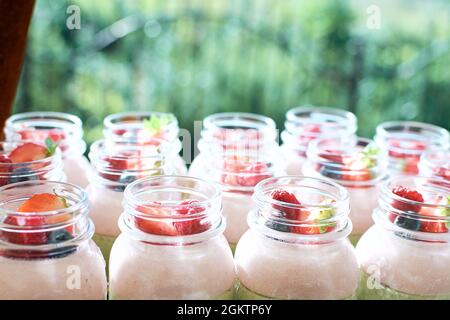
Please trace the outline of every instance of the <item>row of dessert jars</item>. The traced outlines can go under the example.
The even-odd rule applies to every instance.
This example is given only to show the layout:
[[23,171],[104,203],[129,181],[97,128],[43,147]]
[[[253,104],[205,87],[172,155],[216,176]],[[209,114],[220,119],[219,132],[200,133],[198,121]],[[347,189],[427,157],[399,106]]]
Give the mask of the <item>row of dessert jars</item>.
[[227,221],[225,236],[233,249],[240,238],[248,228],[247,215],[254,205],[252,194],[257,183],[269,177],[284,175],[285,171],[284,160],[276,140],[277,133],[274,121],[267,117],[259,115],[246,113],[218,113],[205,118],[203,122],[203,128],[198,146],[200,152],[193,161],[189,169],[189,175],[219,184],[222,194],[223,208],[223,214]]
[[350,236],[352,243],[356,244],[360,236],[373,224],[372,213],[377,206],[378,195],[381,184],[386,180],[387,176],[386,170],[387,166],[386,152],[384,154],[372,140],[354,136],[345,139],[339,138],[322,138],[312,141],[309,145],[307,151],[307,160],[304,164],[302,169],[304,175],[309,176],[330,179],[346,188],[349,194],[350,208],[350,215],[353,225],[352,233]]
[[63,171],[63,166],[61,156],[61,151],[54,145],[47,146],[32,142],[0,142],[0,186],[4,186],[10,184],[27,181],[42,180],[65,181],[66,177]]
[[[7,141],[31,141],[37,143],[44,144],[49,138],[53,143],[57,143],[62,152],[63,166],[68,182],[84,187],[88,185],[88,176],[90,169],[89,161],[83,155],[86,150],[86,144],[83,140],[82,122],[79,118],[71,114],[56,112],[29,112],[13,115],[7,119],[4,130]],[[104,119],[104,135],[107,140],[144,144],[146,140],[157,138],[171,142],[178,141],[178,123],[175,117],[171,114],[155,112],[129,112],[110,115]],[[175,162],[178,174],[185,174],[187,170],[183,159],[177,155]]]
[[174,159],[178,156],[181,146],[177,140],[171,143],[157,138],[148,138],[145,144],[114,140],[98,140],[92,144],[89,155],[91,161],[92,169],[89,178],[90,182],[86,189],[89,194],[91,216],[96,228],[94,239],[101,249],[105,257],[108,258],[114,240],[121,233],[118,225],[119,217],[124,209],[122,205],[124,190],[128,185],[136,180],[146,177],[160,175],[170,175],[176,173],[175,163]]
[[183,176],[161,176],[141,179],[131,184],[126,188],[124,198],[124,211],[119,220],[119,225],[122,232],[115,241],[111,252],[109,266],[109,295],[111,299],[232,299],[235,281],[235,266],[231,250],[223,234],[225,227],[225,221],[222,216],[222,208],[221,195],[218,187],[211,183],[195,178]]
[[450,262],[450,185],[446,179],[417,176],[398,176],[390,179],[384,184],[380,195],[379,204],[373,214],[374,224],[361,238],[356,247],[357,254],[362,276],[358,291],[358,298],[363,299],[450,299],[450,272],[448,266]]
[[64,113],[54,112],[29,112],[13,115],[8,118],[5,124],[4,130],[7,141],[30,141],[35,143],[44,144],[48,141],[59,144],[58,145],[62,155],[63,168],[68,182],[84,187],[87,185],[87,173],[90,168],[89,162],[83,155],[86,149],[86,144],[83,140],[83,132],[81,120],[76,116]]
[[26,181],[0,187],[0,299],[106,299],[107,285],[104,259],[100,251],[91,239],[94,232],[94,226],[88,215],[88,201],[86,192],[78,186],[61,182],[45,181]]
[[[306,159],[307,150],[310,142],[318,138],[337,139],[346,139],[355,135],[357,128],[357,119],[353,113],[333,108],[307,106],[290,109],[286,115],[285,130],[280,134],[283,141],[282,149],[288,161],[287,170],[288,174],[301,174],[303,165]],[[448,131],[443,128],[426,123],[406,121],[388,121],[377,126],[374,140],[382,151],[386,153],[388,170],[392,174],[417,174],[420,157],[426,150],[445,150],[449,148],[450,140]]]

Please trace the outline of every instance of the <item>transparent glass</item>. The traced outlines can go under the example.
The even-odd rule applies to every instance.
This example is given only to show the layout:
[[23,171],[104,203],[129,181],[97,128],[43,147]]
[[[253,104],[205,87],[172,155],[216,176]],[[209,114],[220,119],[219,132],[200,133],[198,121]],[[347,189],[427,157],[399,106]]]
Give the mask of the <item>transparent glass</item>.
[[44,143],[47,138],[57,142],[62,153],[63,165],[64,171],[67,177],[67,181],[85,188],[88,182],[87,178],[87,174],[90,169],[89,162],[83,155],[86,149],[86,144],[83,140],[83,132],[81,120],[76,116],[69,114],[57,112],[28,112],[13,115],[6,120],[4,130],[7,141],[19,141],[28,140],[40,143]]
[[[119,223],[122,233],[115,242],[111,252],[109,269],[110,273],[110,298],[115,299],[228,299],[232,297],[235,278],[233,255],[223,235],[225,222],[221,214],[222,208],[220,192],[214,185],[200,179],[178,176],[166,176],[141,179],[129,185],[125,190],[124,207]],[[190,215],[179,213],[180,203],[194,202],[190,208],[196,211]],[[201,229],[184,229],[186,233],[167,233],[175,228],[178,229],[187,223]]]
[[[81,188],[67,183],[46,181],[27,181],[0,187],[0,299],[60,299],[64,300],[75,299],[106,299],[106,283],[105,262],[98,248],[91,239],[94,232],[94,227],[92,222],[89,218],[87,194]],[[64,199],[68,207],[63,209],[45,212],[19,212],[18,207],[32,196],[41,193],[48,193],[55,194]]]
[[[450,263],[450,234],[448,230],[450,219],[450,189],[441,184],[441,180],[422,177],[400,176],[389,179],[382,188],[379,201],[379,206],[373,212],[374,225],[363,235],[357,245],[356,249],[362,275],[362,280],[359,288],[358,297],[362,299],[450,299],[450,271],[448,267]],[[399,196],[393,192],[394,188],[402,187],[415,190],[423,196],[423,202],[412,201]]]
[[124,191],[127,185],[141,178],[150,176],[174,174],[175,170],[173,158],[178,155],[180,145],[176,143],[169,143],[161,139],[153,138],[145,145],[126,142],[99,140],[92,144],[89,155],[93,169],[89,178],[90,182],[87,188],[89,195],[91,210],[90,214],[96,228],[94,239],[106,258],[108,259],[113,242],[120,233],[118,225],[119,217],[123,210],[122,204]]
[[352,233],[350,237],[352,243],[356,243],[361,235],[373,224],[372,216],[372,212],[377,206],[378,195],[380,186],[387,177],[386,170],[386,154],[380,150],[372,140],[363,138],[351,137],[346,139],[332,138],[322,138],[312,141],[309,145],[307,152],[307,160],[303,167],[303,174],[307,176],[330,179],[346,188],[349,194],[350,204],[350,217],[352,221],[353,227]]
[[[38,180],[43,180],[64,181],[66,178],[63,170],[60,150],[58,148],[53,155],[43,159],[28,162],[16,163],[0,163],[0,186],[6,185],[19,182]],[[7,155],[16,148],[23,144],[23,142],[0,142],[0,155]]]
[[443,128],[433,125],[419,122],[401,121],[382,122],[376,129],[376,134],[374,138],[375,142],[388,154],[388,169],[390,174],[403,175],[417,175],[419,172],[418,166],[420,157],[425,151],[430,149],[437,150],[444,150],[449,148],[450,138],[448,131]]
[[[156,138],[180,145],[180,141],[178,137],[179,129],[177,118],[173,114],[153,111],[130,111],[128,112],[118,113],[107,116],[104,120],[104,128],[103,132],[106,140],[112,141],[127,142],[135,144],[142,144],[153,143]],[[159,131],[153,131],[146,128],[146,123],[153,117],[160,118],[165,118],[166,120],[162,128],[159,128]],[[180,155],[176,155],[173,160],[174,160],[177,174],[183,175],[187,174],[187,170],[185,161]]]
[[357,119],[353,113],[343,110],[334,108],[313,106],[303,106],[291,109],[286,113],[285,129],[281,134],[283,144],[282,149],[285,156],[288,160],[287,167],[287,173],[291,175],[301,175],[303,165],[306,159],[306,151],[310,142],[318,138],[343,138],[353,136],[357,129]]
[[[287,176],[265,180],[257,185],[254,195],[256,205],[247,218],[250,228],[243,236],[236,247],[235,260],[239,282],[237,297],[241,299],[345,299],[352,298],[357,288],[358,280],[358,267],[354,249],[347,238],[351,231],[351,222],[348,216],[349,209],[348,194],[344,188],[330,181],[300,176]],[[319,221],[313,220],[309,214],[307,218],[294,218],[285,216],[287,212],[311,212],[315,210],[327,210],[335,213],[330,217]],[[296,195],[301,204],[295,204],[274,200],[271,195],[273,191],[282,189]]]
[[227,220],[227,228],[224,233],[232,248],[248,228],[247,221],[247,216],[254,204],[251,196],[257,183],[267,178],[285,174],[285,163],[276,140],[277,134],[275,124],[272,119],[260,115],[245,113],[220,113],[209,116],[204,119],[204,126],[198,146],[200,152],[190,166],[189,174],[219,184],[222,192],[222,198],[224,210],[223,214]]
[[428,150],[422,154],[419,164],[419,170],[421,175],[428,177],[442,179],[444,180],[443,183],[447,183],[450,188],[450,150]]

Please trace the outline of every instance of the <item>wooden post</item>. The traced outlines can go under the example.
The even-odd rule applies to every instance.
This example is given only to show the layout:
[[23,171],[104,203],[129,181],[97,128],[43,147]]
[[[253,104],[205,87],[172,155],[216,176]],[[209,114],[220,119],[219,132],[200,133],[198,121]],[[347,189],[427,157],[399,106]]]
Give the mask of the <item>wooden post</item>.
[[4,122],[11,112],[16,93],[17,86],[19,79],[25,51],[27,38],[28,29],[33,11],[35,0],[0,0],[0,126],[1,130],[0,137],[3,141],[3,129]]

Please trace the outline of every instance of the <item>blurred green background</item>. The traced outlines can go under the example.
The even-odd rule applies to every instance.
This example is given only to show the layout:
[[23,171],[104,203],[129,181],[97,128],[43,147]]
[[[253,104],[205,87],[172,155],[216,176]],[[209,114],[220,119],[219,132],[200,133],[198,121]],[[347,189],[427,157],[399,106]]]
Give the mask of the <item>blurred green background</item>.
[[[106,114],[127,110],[148,110],[171,111],[177,115],[181,127],[191,129],[195,120],[201,120],[208,114],[224,111],[244,111],[264,114],[274,118],[281,129],[286,111],[291,107],[307,104],[331,106],[348,109],[359,117],[359,135],[372,136],[377,123],[386,120],[399,119],[425,121],[450,129],[450,0],[347,1],[247,0],[176,1],[150,0],[132,1],[110,0],[84,0],[64,1],[38,0],[33,18],[26,57],[14,111],[51,110],[70,112],[81,117],[85,124],[85,138],[89,143],[101,136],[101,123]],[[81,30],[69,30],[66,26],[68,5],[78,5],[81,11]],[[369,19],[375,19],[379,8],[381,28],[373,29]]]

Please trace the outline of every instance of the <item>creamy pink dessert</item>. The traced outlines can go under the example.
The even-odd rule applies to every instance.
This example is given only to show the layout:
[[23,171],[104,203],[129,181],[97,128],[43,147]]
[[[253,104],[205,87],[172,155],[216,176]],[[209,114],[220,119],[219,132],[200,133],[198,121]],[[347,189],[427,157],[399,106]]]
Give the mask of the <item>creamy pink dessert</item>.
[[115,239],[120,233],[118,225],[119,217],[123,211],[122,201],[124,191],[127,185],[134,181],[144,177],[169,174],[173,174],[175,170],[172,159],[178,155],[179,149],[173,149],[173,145],[156,138],[147,141],[154,141],[145,145],[105,140],[99,140],[92,145],[89,156],[91,160],[93,169],[90,178],[90,183],[87,189],[89,196],[91,209],[90,214],[96,228],[94,239],[108,260],[110,250]]
[[312,141],[309,145],[307,152],[307,160],[303,167],[303,174],[307,176],[330,179],[346,188],[349,194],[350,208],[350,219],[352,220],[353,228],[350,238],[353,243],[356,243],[361,235],[373,224],[372,213],[378,204],[378,195],[380,186],[387,177],[386,172],[386,156],[371,139],[353,137],[346,139],[340,139],[322,138]]
[[446,129],[433,125],[425,123],[408,121],[388,121],[377,126],[374,140],[380,147],[384,151],[388,154],[388,169],[390,175],[417,175],[419,171],[418,165],[422,154],[428,150],[448,150],[450,142],[450,137],[449,133]]
[[[144,145],[153,143],[158,140],[166,141],[173,144],[173,148],[181,148],[181,143],[179,139],[179,131],[178,120],[173,114],[153,111],[141,111],[137,112],[128,112],[118,113],[107,116],[104,120],[104,136],[106,140],[113,141],[118,141]],[[177,175],[187,175],[186,161],[178,154],[172,158]]]
[[233,257],[227,242],[222,234],[226,224],[221,215],[222,204],[219,190],[213,185],[199,179],[179,176],[166,176],[141,179],[129,185],[125,192],[125,210],[120,219],[121,234],[115,242],[111,252],[109,268],[110,284],[110,298],[115,299],[232,299],[235,276]]
[[284,156],[287,160],[287,173],[291,175],[301,175],[303,165],[306,160],[306,151],[310,142],[318,138],[348,138],[355,134],[357,127],[357,119],[353,113],[339,109],[334,108],[310,106],[304,106],[291,109],[286,113],[285,129],[281,134],[283,144],[281,146]]
[[240,283],[237,295],[239,299],[351,299],[356,291],[359,277],[358,266],[354,249],[347,238],[351,231],[351,222],[348,218],[349,205],[347,192],[344,188],[330,181],[298,176],[288,176],[264,180],[257,185],[254,196],[256,204],[249,216],[250,229],[242,236],[236,248],[235,259],[238,277]]
[[81,120],[76,116],[64,113],[56,112],[30,112],[13,115],[7,119],[4,130],[7,141],[16,141],[20,140],[34,142],[43,144],[49,139],[59,147],[62,153],[63,166],[68,182],[82,187],[86,187],[88,183],[87,176],[90,169],[90,164],[83,154],[86,149],[86,144],[83,140],[83,132]]
[[223,214],[227,222],[227,227],[224,234],[231,246],[234,247],[244,232],[248,229],[247,220],[248,213],[254,204],[251,196],[257,183],[267,178],[285,173],[284,159],[276,142],[276,132],[275,123],[269,118],[255,114],[241,113],[218,113],[205,118],[201,139],[198,144],[200,152],[191,165],[188,173],[192,176],[199,177],[219,184],[222,192]]
[[441,180],[419,177],[407,177],[403,176],[390,179],[383,187],[380,198],[379,206],[374,212],[375,225],[368,230],[361,238],[356,248],[362,274],[362,279],[358,295],[362,299],[450,299],[450,271],[448,267],[450,263],[450,189],[443,184]]
[[80,188],[67,183],[44,181],[29,181],[16,183],[0,188],[0,298],[9,300],[22,299],[30,300],[47,299],[69,300],[76,299],[105,299],[107,286],[104,260],[99,249],[91,239],[95,229],[88,217],[88,207],[87,194]]

